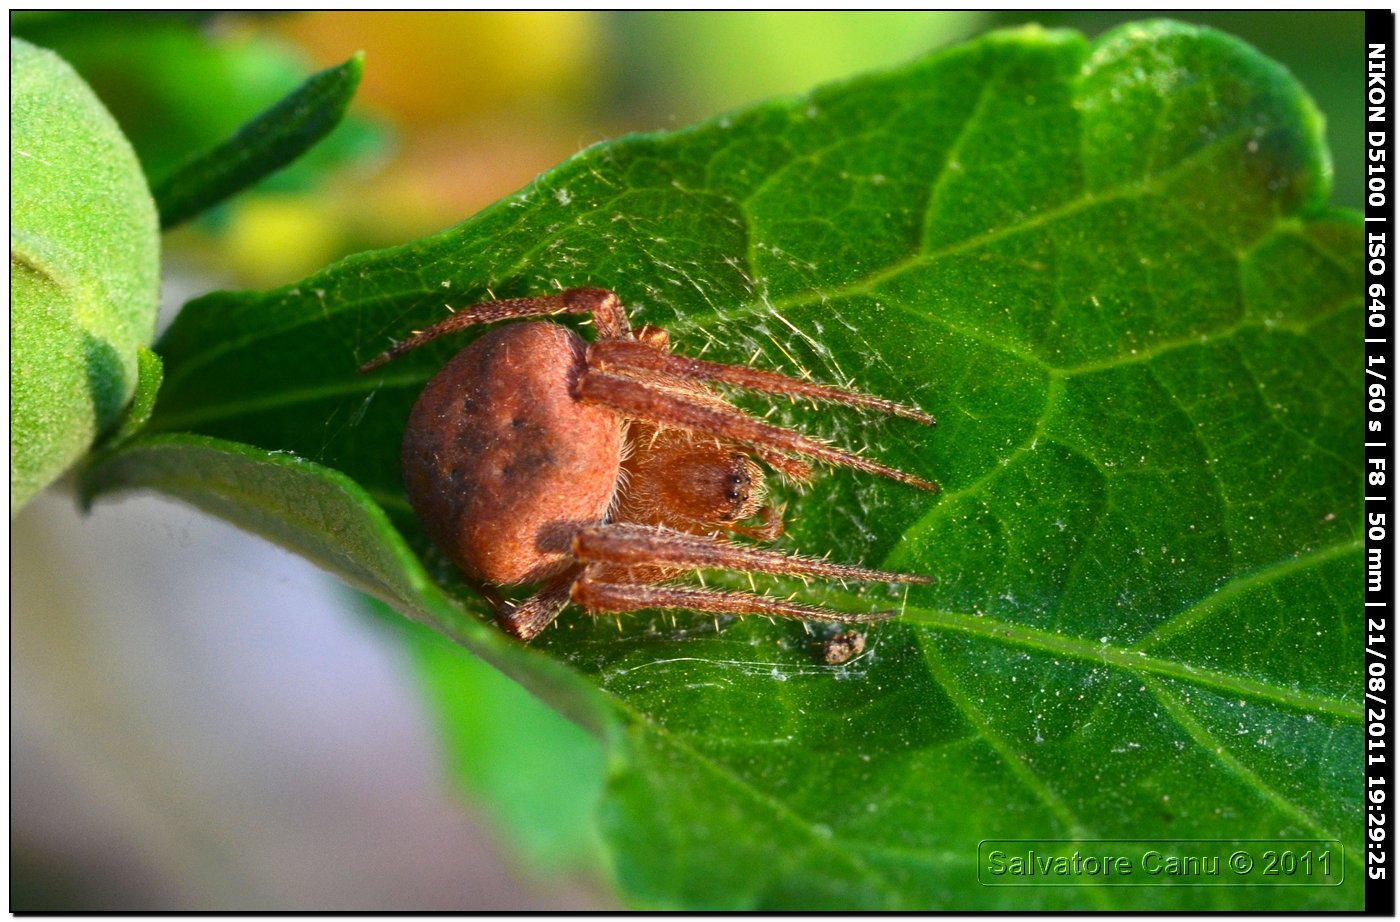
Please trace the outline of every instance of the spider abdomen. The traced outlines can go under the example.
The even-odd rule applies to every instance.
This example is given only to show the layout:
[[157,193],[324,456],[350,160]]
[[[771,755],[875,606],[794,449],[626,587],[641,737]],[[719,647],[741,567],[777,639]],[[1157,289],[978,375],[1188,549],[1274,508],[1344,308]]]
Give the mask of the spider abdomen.
[[585,344],[573,332],[559,325],[541,322],[503,327],[485,335],[457,354],[428,384],[412,410],[403,443],[404,481],[409,500],[432,540],[470,577],[501,586],[537,582],[573,564],[570,540],[580,527],[602,521],[614,496],[623,444],[623,423],[614,412],[577,401],[572,386],[584,369]]

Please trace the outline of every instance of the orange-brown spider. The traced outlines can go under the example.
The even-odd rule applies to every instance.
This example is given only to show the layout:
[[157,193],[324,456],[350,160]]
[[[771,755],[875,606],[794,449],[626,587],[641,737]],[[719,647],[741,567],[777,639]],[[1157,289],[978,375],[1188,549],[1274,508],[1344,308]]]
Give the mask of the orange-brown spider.
[[591,613],[669,608],[858,623],[892,616],[893,611],[856,615],[756,594],[662,584],[682,572],[710,568],[867,581],[926,583],[926,577],[886,572],[784,554],[728,541],[723,532],[769,541],[782,533],[781,511],[766,502],[765,474],[755,459],[801,482],[810,478],[812,469],[800,456],[874,473],[934,492],[936,484],[752,417],[730,404],[704,382],[874,409],[932,425],[932,416],[891,401],[752,368],[714,363],[671,354],[666,333],[652,326],[632,331],[618,297],[606,289],[578,288],[543,297],[482,302],[400,342],[362,367],[362,374],[436,338],[474,324],[568,313],[592,313],[598,340],[588,345],[569,329],[549,322],[514,324],[489,332],[461,351],[428,383],[411,412],[403,443],[404,482],[411,505],[434,543],[481,588],[542,583],[536,594],[518,605],[495,597],[496,618],[505,630],[525,642],[536,636],[572,600]]

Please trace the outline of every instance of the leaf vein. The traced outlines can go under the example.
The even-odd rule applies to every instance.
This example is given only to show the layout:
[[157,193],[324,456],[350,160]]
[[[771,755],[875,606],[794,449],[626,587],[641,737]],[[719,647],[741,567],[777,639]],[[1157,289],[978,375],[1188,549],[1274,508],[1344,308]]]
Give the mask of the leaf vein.
[[1354,721],[1361,720],[1362,710],[1358,703],[1281,686],[1264,681],[1149,655],[1146,651],[1124,648],[977,615],[909,606],[905,611],[905,619],[933,629],[953,630],[1046,653],[1098,663],[1137,673],[1157,674],[1268,701],[1300,711],[1323,713]]

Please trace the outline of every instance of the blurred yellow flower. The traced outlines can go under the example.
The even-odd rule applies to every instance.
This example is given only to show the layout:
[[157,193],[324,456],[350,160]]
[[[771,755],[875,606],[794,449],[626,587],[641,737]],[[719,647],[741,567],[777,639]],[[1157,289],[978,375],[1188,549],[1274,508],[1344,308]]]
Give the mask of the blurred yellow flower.
[[602,45],[598,14],[588,12],[365,12],[305,13],[282,20],[277,30],[309,51],[322,67],[331,65],[358,49],[365,49],[367,66],[358,98],[405,129],[468,119],[522,105],[528,108],[568,106],[595,83],[585,78]]
[[344,243],[339,220],[333,208],[315,197],[258,195],[242,197],[231,204],[228,219],[220,245],[224,252],[222,258],[251,286],[271,286],[309,275],[341,255]]

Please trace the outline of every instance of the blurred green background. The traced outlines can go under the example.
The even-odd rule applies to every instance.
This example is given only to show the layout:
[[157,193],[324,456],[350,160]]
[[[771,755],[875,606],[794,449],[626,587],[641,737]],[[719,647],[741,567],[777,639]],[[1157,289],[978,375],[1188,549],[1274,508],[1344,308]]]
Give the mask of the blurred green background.
[[[632,131],[677,127],[773,96],[803,92],[821,83],[903,61],[987,30],[1033,22],[1097,35],[1121,22],[1172,15],[1171,11],[1137,13],[889,12],[867,13],[687,12],[310,13],[279,15],[80,13],[14,14],[11,31],[61,52],[88,79],[128,132],[152,180],[158,181],[189,153],[212,145],[293,87],[306,72],[339,63],[359,48],[367,52],[365,74],[352,119],[305,160],[168,243],[173,253],[193,255],[243,285],[262,286],[298,279],[345,253],[403,242],[457,223],[588,144]],[[1334,203],[1353,208],[1361,205],[1362,91],[1363,13],[1192,13],[1175,17],[1231,32],[1292,69],[1325,113],[1336,170]]]
[[[596,744],[501,677],[445,646],[404,649],[387,623],[361,614],[347,593],[305,563],[183,507],[153,497],[102,505],[86,520],[52,494],[23,511],[13,527],[12,909],[516,909],[602,908],[614,905],[599,853],[561,854],[579,840],[604,769]],[[12,13],[11,32],[62,53],[91,83],[132,139],[149,178],[156,183],[190,154],[214,145],[316,70],[366,51],[364,79],[348,120],[302,161],[165,240],[165,312],[212,288],[263,287],[294,281],[349,252],[403,243],[459,222],[589,144],[625,133],[678,127],[757,101],[902,61],[990,30],[1033,22],[1097,35],[1122,22],[1168,16],[1229,31],[1291,68],[1324,112],[1335,169],[1332,204],[1359,209],[1362,201],[1363,13],[590,13],[450,13],[156,14]],[[469,751],[439,753],[420,693],[448,676],[470,704],[489,700],[529,730],[516,764],[569,753],[570,776],[552,788],[550,764],[527,777]],[[443,774],[482,796],[463,810]]]

